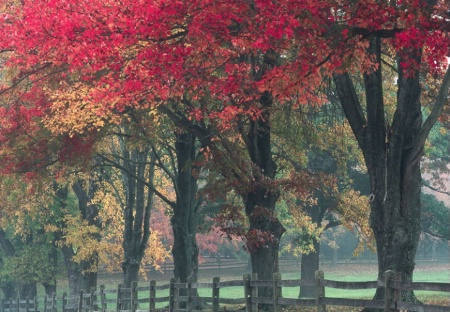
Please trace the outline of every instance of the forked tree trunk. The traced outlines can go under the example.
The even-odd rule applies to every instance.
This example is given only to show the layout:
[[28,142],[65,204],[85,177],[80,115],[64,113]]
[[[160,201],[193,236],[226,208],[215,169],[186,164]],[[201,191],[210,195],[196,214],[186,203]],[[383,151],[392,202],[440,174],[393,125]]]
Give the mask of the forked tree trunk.
[[[364,114],[353,84],[349,74],[336,75],[334,80],[343,109],[363,153],[369,175],[371,187],[370,203],[371,211],[370,222],[376,241],[378,260],[378,278],[384,278],[385,270],[393,270],[401,273],[403,281],[413,281],[414,261],[421,229],[420,222],[421,213],[420,192],[421,175],[420,170],[420,161],[423,151],[425,140],[432,126],[436,121],[446,100],[450,82],[450,73],[447,71],[434,107],[426,121],[422,124],[420,97],[421,89],[418,72],[404,74],[402,67],[398,66],[398,87],[396,109],[391,124],[385,119],[381,69],[381,38],[371,38],[368,52],[373,55],[379,67],[374,72],[364,74],[364,84],[366,95],[366,114]],[[420,64],[420,50],[413,50],[409,55],[411,59],[399,57],[399,64],[413,60]],[[403,299],[409,302],[415,302],[416,298],[411,290],[402,292]],[[374,298],[379,299],[384,298],[384,293],[379,287]]]
[[175,149],[177,160],[177,171],[175,177],[176,202],[173,205],[173,215],[171,219],[171,223],[174,237],[174,243],[172,251],[174,262],[174,276],[182,282],[187,282],[188,277],[192,277],[196,282],[198,271],[198,248],[196,240],[197,226],[197,213],[199,202],[197,195],[198,188],[196,175],[194,174],[197,150],[196,145],[196,139],[194,135],[188,132],[181,132],[176,135]]
[[140,266],[145,253],[150,235],[150,215],[154,197],[154,192],[146,186],[144,181],[151,181],[148,183],[153,183],[155,165],[153,160],[149,160],[150,148],[128,150],[128,147],[124,141],[122,147],[122,157],[118,162],[122,164],[122,181],[126,194],[125,206],[123,211],[125,224],[124,229],[123,244],[124,260],[122,264],[124,287],[131,287],[131,283],[138,281]]

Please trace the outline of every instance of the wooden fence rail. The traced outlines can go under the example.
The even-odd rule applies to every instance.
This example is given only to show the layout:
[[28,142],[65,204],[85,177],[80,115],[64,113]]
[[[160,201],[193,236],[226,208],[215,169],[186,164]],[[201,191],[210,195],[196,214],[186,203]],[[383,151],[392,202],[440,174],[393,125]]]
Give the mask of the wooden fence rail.
[[[88,292],[81,291],[78,296],[69,296],[64,293],[60,299],[55,294],[41,298],[2,301],[0,312],[121,312],[145,312],[168,311],[173,312],[214,311],[224,311],[225,307],[227,312],[236,311],[244,306],[246,312],[255,312],[262,306],[266,306],[272,311],[279,311],[283,308],[291,306],[316,307],[318,312],[325,312],[327,306],[333,305],[338,306],[370,308],[378,308],[388,312],[405,310],[433,312],[450,312],[450,306],[444,306],[417,304],[408,303],[401,301],[401,292],[408,290],[418,290],[437,291],[450,293],[450,283],[422,283],[402,282],[396,272],[390,271],[385,272],[385,280],[362,282],[350,282],[334,281],[325,279],[323,271],[317,271],[314,280],[283,280],[280,273],[275,273],[272,280],[259,280],[255,274],[245,274],[242,280],[220,281],[220,277],[214,277],[212,282],[195,282],[192,278],[186,283],[181,283],[172,278],[169,284],[157,285],[155,281],[151,281],[145,285],[132,284],[130,288],[125,288],[119,284],[116,289],[107,290],[103,285],[97,290],[92,290]],[[347,299],[326,297],[325,292],[326,287],[342,289],[372,289],[381,287],[385,289],[385,300],[380,300]],[[303,286],[316,287],[316,298],[305,299],[287,298],[282,297],[283,289]],[[244,295],[240,298],[225,298],[220,296],[222,290],[229,287],[240,287]],[[272,297],[262,297],[257,294],[263,287],[272,289]],[[205,295],[206,288],[210,295]]]

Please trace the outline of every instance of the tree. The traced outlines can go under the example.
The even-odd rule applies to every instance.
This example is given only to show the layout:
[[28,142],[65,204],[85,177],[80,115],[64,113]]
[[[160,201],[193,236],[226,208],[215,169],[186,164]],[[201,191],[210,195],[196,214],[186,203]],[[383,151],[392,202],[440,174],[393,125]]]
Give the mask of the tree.
[[[449,53],[447,7],[443,1],[402,1],[354,2],[314,1],[244,2],[240,1],[214,2],[198,0],[194,1],[159,1],[116,3],[106,5],[101,1],[53,1],[51,5],[44,1],[25,1],[14,7],[9,6],[2,18],[1,49],[14,52],[8,61],[16,66],[15,82],[20,82],[26,77],[32,77],[34,82],[46,78],[45,69],[61,68],[77,75],[92,86],[88,95],[92,100],[83,111],[98,113],[105,121],[133,107],[165,106],[170,101],[178,104],[213,99],[210,103],[218,106],[212,115],[225,125],[242,113],[253,120],[249,127],[258,133],[247,133],[249,141],[258,145],[246,145],[252,161],[264,171],[258,178],[270,178],[275,168],[269,146],[265,141],[269,137],[270,121],[264,119],[268,107],[295,98],[300,105],[309,102],[324,103],[316,91],[324,76],[333,77],[342,106],[364,156],[371,182],[371,220],[377,242],[380,278],[386,269],[399,270],[407,281],[412,280],[413,262],[419,228],[420,205],[418,181],[420,177],[419,161],[425,140],[433,124],[438,118],[447,99],[450,73],[445,74],[434,107],[423,125],[421,119],[420,93],[422,68],[439,79]],[[397,107],[392,121],[385,118],[381,69],[381,51],[396,57],[396,62],[387,62],[387,66],[398,71]],[[267,202],[259,202],[266,191],[256,184],[257,191],[247,197],[246,208],[250,213],[255,205],[270,206],[277,197],[275,192],[267,193],[271,199]],[[366,100],[360,102],[350,77],[361,72],[365,82]],[[186,105],[193,119],[201,119],[210,113],[195,105]],[[253,227],[275,225],[265,220],[254,220]],[[410,292],[405,298],[414,299]],[[265,156],[257,158],[262,150]],[[99,127],[91,124],[91,130]],[[277,237],[279,228],[274,230]]]
[[[401,272],[403,281],[412,281],[415,254],[421,229],[420,224],[420,192],[421,188],[420,163],[425,141],[432,126],[437,120],[446,102],[450,83],[450,70],[447,71],[431,114],[423,124],[420,101],[421,77],[418,68],[413,70],[406,68],[405,62],[414,62],[421,63],[421,48],[409,48],[408,54],[399,53],[397,104],[393,120],[386,120],[383,93],[383,79],[381,74],[382,60],[382,39],[374,33],[371,37],[368,53],[372,55],[377,65],[377,69],[364,73],[367,114],[363,113],[362,107],[349,73],[335,75],[334,79],[343,109],[363,153],[371,184],[370,204],[371,208],[371,224],[376,238],[379,268],[379,278],[383,277],[385,271],[389,269]],[[416,301],[411,292],[405,292],[403,296],[405,300]],[[378,288],[376,298],[381,298],[385,295]]]

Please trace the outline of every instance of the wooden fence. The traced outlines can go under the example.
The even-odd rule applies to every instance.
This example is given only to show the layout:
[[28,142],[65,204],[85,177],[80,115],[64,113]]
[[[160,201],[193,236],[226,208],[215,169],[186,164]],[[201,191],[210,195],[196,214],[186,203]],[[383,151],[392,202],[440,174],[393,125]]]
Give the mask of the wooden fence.
[[[405,303],[401,301],[401,291],[410,290],[420,290],[450,292],[450,283],[415,283],[401,282],[398,274],[392,271],[386,271],[385,280],[365,282],[350,282],[334,281],[325,279],[323,271],[317,271],[314,280],[283,280],[279,273],[274,274],[273,280],[258,280],[256,275],[245,274],[242,280],[225,281],[221,282],[219,277],[215,277],[211,283],[189,281],[185,283],[181,283],[172,278],[169,284],[157,285],[155,281],[151,281],[144,286],[133,283],[131,288],[125,288],[120,285],[116,288],[108,290],[102,285],[98,291],[94,290],[86,293],[82,291],[78,296],[71,297],[66,294],[59,298],[55,294],[38,299],[19,299],[1,302],[1,312],[114,312],[145,312],[168,311],[173,312],[190,311],[196,311],[197,307],[202,306],[204,311],[225,311],[238,311],[257,312],[259,304],[269,306],[272,311],[279,311],[284,307],[300,306],[305,307],[316,307],[318,312],[325,312],[327,306],[332,305],[336,306],[378,308],[387,311],[400,311],[405,310],[435,312],[450,312],[450,306],[443,306]],[[385,288],[386,300],[370,300],[335,298],[325,297],[325,287],[344,289],[372,289],[380,287]],[[282,297],[282,290],[291,287],[300,287],[311,286],[316,288],[316,297],[309,299],[286,298]],[[220,296],[221,290],[229,287],[242,287],[244,296],[240,298],[224,298]],[[258,297],[258,290],[262,287],[271,287],[273,291],[273,297]],[[209,296],[199,296],[197,290],[208,288]]]

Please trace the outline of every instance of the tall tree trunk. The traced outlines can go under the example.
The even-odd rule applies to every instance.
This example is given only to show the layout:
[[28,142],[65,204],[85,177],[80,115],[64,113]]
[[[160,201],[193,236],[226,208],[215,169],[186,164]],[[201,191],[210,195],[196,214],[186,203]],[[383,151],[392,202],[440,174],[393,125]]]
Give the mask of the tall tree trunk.
[[[272,157],[271,144],[270,115],[270,108],[274,99],[268,91],[261,95],[260,102],[262,113],[262,117],[251,121],[247,133],[241,129],[241,134],[246,144],[254,170],[254,174],[253,178],[254,184],[251,188],[251,191],[245,194],[245,212],[250,224],[247,236],[247,244],[250,254],[253,273],[257,273],[259,279],[270,280],[273,278],[273,273],[278,272],[279,268],[278,258],[279,244],[282,235],[286,230],[275,216],[275,209],[276,203],[279,197],[279,191],[271,186],[267,182],[275,179],[276,171],[276,164]],[[273,289],[269,287],[262,287],[259,292],[262,297],[269,297],[272,295]]]
[[[320,252],[320,241],[316,238],[312,238],[313,245],[315,250],[309,253],[301,255],[301,280],[315,280],[315,271],[319,270]],[[299,298],[314,298],[316,295],[316,288],[309,286],[301,286],[300,289]]]
[[[54,238],[51,245],[51,250],[49,254],[48,260],[55,269],[55,273],[58,263],[58,249],[56,245],[56,239]],[[56,276],[54,276],[51,281],[46,282],[42,284],[45,290],[45,294],[47,295],[51,295],[56,292],[56,288],[57,284]]]
[[123,211],[125,220],[123,241],[124,261],[122,264],[123,276],[123,283],[125,287],[130,287],[133,281],[138,281],[139,274],[139,270],[150,236],[150,215],[153,204],[154,192],[147,187],[145,181],[153,182],[155,166],[153,160],[148,161],[150,150],[147,146],[141,150],[136,149],[129,151],[125,143],[122,144],[122,158],[117,162],[122,163],[122,180],[126,194],[125,206]]
[[197,192],[198,188],[196,175],[194,174],[196,157],[197,152],[196,145],[196,139],[194,135],[185,131],[176,135],[175,149],[177,160],[177,171],[175,177],[176,202],[173,206],[173,214],[171,221],[174,238],[174,243],[172,251],[174,262],[174,276],[182,282],[186,282],[189,276],[197,281],[198,267],[198,248],[196,240],[197,226],[197,212],[199,205],[199,201],[197,197]]
[[[353,84],[349,74],[335,75],[334,79],[343,110],[363,153],[371,184],[370,204],[371,210],[370,222],[376,241],[378,260],[378,278],[384,278],[385,270],[393,270],[401,273],[403,281],[413,281],[414,261],[421,229],[420,224],[421,209],[420,196],[420,184],[421,180],[420,163],[425,141],[432,126],[436,121],[446,101],[450,82],[450,71],[446,72],[437,100],[427,120],[422,124],[420,97],[421,89],[418,72],[409,72],[405,74],[401,66],[398,66],[398,80],[397,105],[391,126],[385,119],[381,69],[381,38],[371,38],[368,52],[373,55],[378,65],[378,69],[370,73],[364,73],[364,85],[366,96],[367,113],[364,114]],[[420,50],[414,50],[409,53],[409,58],[399,56],[399,64],[413,60],[420,64]],[[406,291],[401,293],[404,300],[415,303],[416,299],[412,291]],[[379,300],[385,296],[380,287],[374,297]]]
[[[88,224],[96,227],[100,230],[102,226],[99,216],[99,209],[98,205],[91,202],[95,195],[98,189],[100,181],[102,177],[100,176],[90,177],[87,181],[79,180],[72,184],[72,188],[78,199],[78,206],[82,219],[87,221]],[[81,285],[83,290],[88,291],[97,287],[98,256],[98,251],[93,251],[89,259],[84,259],[79,265],[82,271],[82,280]],[[101,237],[100,232],[92,235],[92,239],[100,243]],[[85,188],[85,184],[87,184]]]
[[[6,236],[6,232],[2,229],[0,229],[0,245],[2,248],[4,252],[6,257],[10,257],[14,256],[15,252],[15,249],[11,242]],[[4,299],[8,300],[9,299],[15,299],[18,293],[17,287],[19,286],[16,283],[12,282],[5,282],[7,283],[2,283],[2,291],[4,295]],[[4,261],[2,257],[2,262]]]
[[81,267],[74,259],[75,253],[72,246],[63,245],[61,250],[66,268],[68,284],[69,284],[69,292],[71,296],[78,296],[81,289],[83,289],[83,285],[82,280],[83,280]]
[[[306,233],[303,237],[299,238],[307,241],[311,240],[313,244],[314,249],[311,253],[301,255],[301,279],[311,280],[315,280],[315,272],[319,270],[320,252],[320,238],[306,236]],[[320,227],[324,218],[326,212],[329,207],[330,202],[324,195],[320,190],[316,191],[317,205],[311,205],[304,208],[305,212],[311,217],[311,221],[317,224],[318,227]],[[311,298],[315,297],[315,293],[316,291],[315,287],[303,286],[300,289],[299,298]]]

